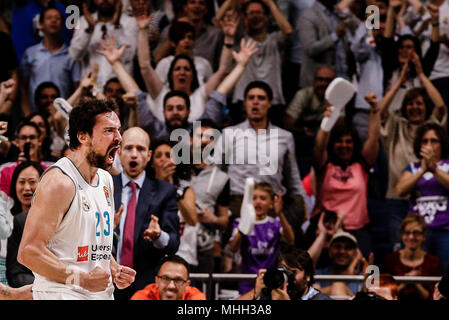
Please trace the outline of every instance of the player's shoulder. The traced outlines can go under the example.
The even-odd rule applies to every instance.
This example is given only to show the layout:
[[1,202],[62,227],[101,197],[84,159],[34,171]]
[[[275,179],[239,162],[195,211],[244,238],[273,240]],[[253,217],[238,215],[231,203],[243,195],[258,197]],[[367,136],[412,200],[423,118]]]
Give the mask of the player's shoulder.
[[60,167],[56,166],[52,166],[47,169],[40,179],[40,184],[44,186],[48,190],[58,190],[58,192],[65,192],[75,190],[75,184],[72,178],[64,171]]

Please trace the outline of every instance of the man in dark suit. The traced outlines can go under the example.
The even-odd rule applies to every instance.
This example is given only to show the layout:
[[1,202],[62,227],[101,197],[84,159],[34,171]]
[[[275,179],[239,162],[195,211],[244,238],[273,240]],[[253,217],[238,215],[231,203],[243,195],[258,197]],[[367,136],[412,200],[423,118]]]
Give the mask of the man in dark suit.
[[138,127],[132,127],[124,132],[123,139],[119,155],[123,170],[121,174],[113,176],[114,186],[114,200],[117,208],[121,203],[124,209],[117,227],[115,231],[117,235],[115,243],[117,260],[121,264],[130,266],[137,271],[134,284],[124,290],[116,290],[114,294],[116,300],[128,300],[136,290],[142,289],[147,285],[155,280],[156,267],[160,259],[166,254],[173,254],[177,251],[180,239],[178,211],[176,200],[176,188],[167,182],[146,176],[145,168],[151,158],[152,153],[149,149],[150,143],[150,138],[144,130]]

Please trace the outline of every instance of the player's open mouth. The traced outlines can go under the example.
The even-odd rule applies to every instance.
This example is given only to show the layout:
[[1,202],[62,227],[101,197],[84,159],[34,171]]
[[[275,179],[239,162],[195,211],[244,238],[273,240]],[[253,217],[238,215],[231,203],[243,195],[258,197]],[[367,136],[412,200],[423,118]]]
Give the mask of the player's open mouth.
[[115,156],[116,153],[119,148],[118,145],[117,147],[113,147],[112,150],[111,148],[107,155],[107,158],[109,162],[113,163]]

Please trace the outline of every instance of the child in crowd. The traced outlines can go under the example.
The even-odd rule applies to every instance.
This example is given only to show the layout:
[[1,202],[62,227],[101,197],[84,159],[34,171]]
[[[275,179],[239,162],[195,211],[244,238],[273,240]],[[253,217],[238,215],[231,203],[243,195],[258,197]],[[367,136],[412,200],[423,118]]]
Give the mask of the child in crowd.
[[[256,274],[260,268],[269,269],[277,266],[277,260],[280,252],[281,240],[289,244],[294,244],[294,233],[283,212],[283,205],[281,191],[277,195],[270,184],[262,182],[255,184],[253,194],[253,203],[256,215],[256,220],[253,230],[247,235],[243,234],[239,229],[240,218],[237,218],[234,223],[233,233],[230,240],[229,249],[234,253],[240,250],[242,260],[241,273]],[[242,294],[247,292],[253,288],[254,284],[248,281],[243,281],[239,283],[239,293]],[[275,214],[273,217],[272,210]]]

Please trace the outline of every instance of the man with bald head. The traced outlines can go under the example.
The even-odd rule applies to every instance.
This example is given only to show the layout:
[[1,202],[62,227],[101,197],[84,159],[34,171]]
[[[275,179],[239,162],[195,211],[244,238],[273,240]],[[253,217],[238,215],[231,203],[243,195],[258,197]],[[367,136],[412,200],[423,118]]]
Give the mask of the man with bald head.
[[127,300],[138,290],[142,289],[149,283],[154,282],[157,263],[164,255],[177,253],[179,243],[179,219],[177,213],[178,209],[176,201],[176,188],[167,182],[147,176],[145,169],[152,156],[150,148],[150,138],[146,131],[138,127],[131,127],[123,133],[121,146],[118,152],[123,170],[119,175],[113,176],[114,188],[114,199],[116,204],[123,204],[123,210],[119,223],[115,230],[116,235],[114,243],[116,251],[116,258],[121,264],[133,267],[137,272],[134,284],[125,290],[116,290],[114,294],[117,300]]
[[325,92],[329,85],[336,76],[334,69],[328,66],[323,66],[316,71],[312,86],[301,89],[295,95],[286,112],[284,123],[285,128],[294,134],[296,144],[302,147],[296,149],[298,166],[300,171],[301,177],[305,177],[309,171],[311,166],[311,157],[316,133],[320,125],[323,113],[326,109]]

